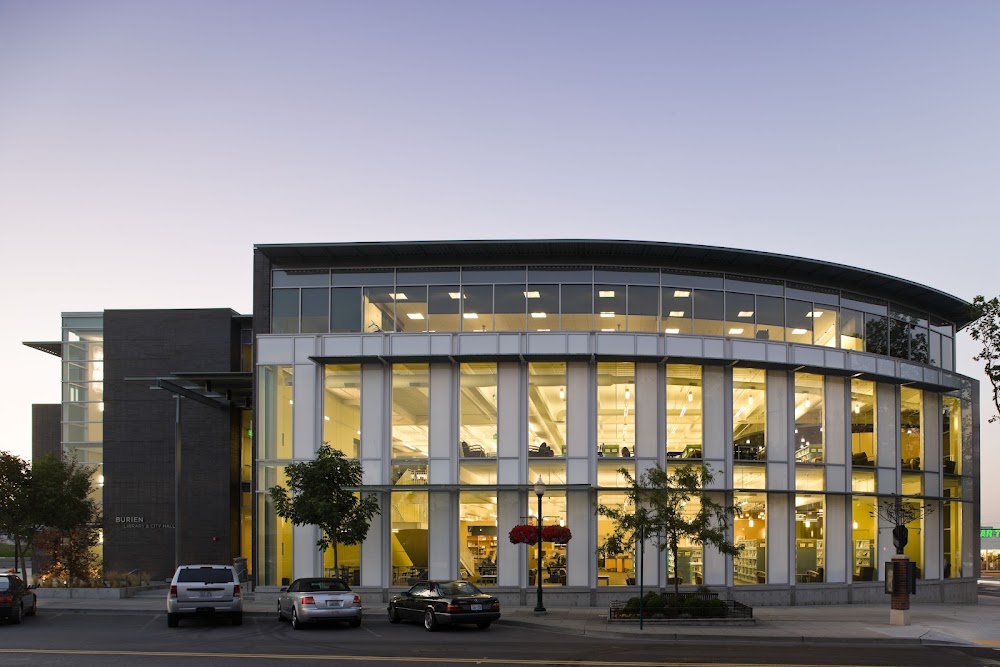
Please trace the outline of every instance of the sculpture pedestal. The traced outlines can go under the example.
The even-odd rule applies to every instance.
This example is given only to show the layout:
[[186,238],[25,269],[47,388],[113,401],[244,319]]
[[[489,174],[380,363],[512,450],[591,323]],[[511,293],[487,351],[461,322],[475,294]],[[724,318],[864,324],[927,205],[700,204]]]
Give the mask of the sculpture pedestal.
[[893,587],[891,594],[890,625],[903,626],[910,624],[910,597],[907,578],[909,559],[907,555],[893,555],[892,560]]

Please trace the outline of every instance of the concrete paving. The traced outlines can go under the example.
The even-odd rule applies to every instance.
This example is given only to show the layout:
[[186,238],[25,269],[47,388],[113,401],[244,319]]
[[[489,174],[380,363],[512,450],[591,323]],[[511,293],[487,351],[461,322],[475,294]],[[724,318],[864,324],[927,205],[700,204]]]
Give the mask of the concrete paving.
[[[558,633],[621,638],[640,636],[649,639],[700,641],[846,643],[888,642],[1000,647],[1000,597],[980,595],[978,605],[921,603],[918,597],[911,601],[910,626],[889,626],[889,601],[876,605],[839,605],[754,608],[754,623],[698,625],[694,620],[682,625],[675,622],[645,621],[641,630],[638,621],[609,621],[607,608],[548,608],[546,614],[535,614],[533,606],[503,608],[500,624],[526,627]],[[165,590],[154,590],[121,600],[75,599],[39,599],[39,613],[165,613]],[[245,615],[275,616],[276,596],[256,595],[245,599]],[[365,616],[375,618],[385,615],[385,604],[366,606]],[[981,586],[1000,586],[999,580],[982,580]]]

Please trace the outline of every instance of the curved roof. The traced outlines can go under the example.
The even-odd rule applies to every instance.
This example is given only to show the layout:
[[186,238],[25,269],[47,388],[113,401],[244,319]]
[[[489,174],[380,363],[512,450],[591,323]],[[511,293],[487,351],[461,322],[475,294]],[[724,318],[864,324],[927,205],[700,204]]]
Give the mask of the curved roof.
[[920,284],[872,271],[829,262],[767,252],[664,242],[591,239],[553,240],[490,240],[281,244],[259,244],[254,246],[277,267],[344,266],[360,267],[391,266],[428,266],[578,263],[601,265],[651,267],[716,272],[785,280],[835,288],[882,299],[930,313],[955,323],[960,328],[972,321],[971,304],[962,299]]

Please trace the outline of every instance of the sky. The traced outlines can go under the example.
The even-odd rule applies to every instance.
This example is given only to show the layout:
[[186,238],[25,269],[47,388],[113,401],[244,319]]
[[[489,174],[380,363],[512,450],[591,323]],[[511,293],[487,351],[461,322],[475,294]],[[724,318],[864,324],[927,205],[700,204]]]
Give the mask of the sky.
[[[441,239],[602,238],[677,242],[760,250],[846,264],[904,278],[971,301],[976,294],[1000,294],[995,255],[1000,204],[1000,3],[991,0],[790,2],[772,1],[504,1],[0,0],[0,225],[5,253],[0,265],[0,352],[10,365],[0,391],[5,434],[0,449],[30,457],[31,404],[59,402],[59,361],[21,344],[60,336],[60,313],[125,308],[227,307],[250,313],[253,244]],[[974,341],[958,335],[958,371],[983,381],[982,478],[1000,473],[1000,424],[985,423],[993,411]],[[1000,485],[983,487],[982,524],[1000,526]]]

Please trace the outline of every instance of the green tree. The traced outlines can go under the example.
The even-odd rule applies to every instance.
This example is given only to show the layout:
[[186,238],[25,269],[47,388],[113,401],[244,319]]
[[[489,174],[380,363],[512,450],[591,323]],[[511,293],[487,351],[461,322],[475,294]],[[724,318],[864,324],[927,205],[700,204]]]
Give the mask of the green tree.
[[29,463],[17,456],[6,452],[0,452],[0,532],[7,535],[14,540],[15,569],[19,567],[25,577],[24,551],[28,549],[34,536],[33,509],[30,500],[31,470]]
[[993,400],[997,415],[993,415],[988,421],[994,422],[1000,419],[1000,298],[996,297],[988,301],[982,295],[974,297],[973,306],[973,314],[976,319],[968,326],[968,334],[982,346],[980,353],[973,357],[973,360],[982,362],[986,374],[992,385]]
[[2,451],[0,455],[0,531],[10,534],[15,539],[15,555],[19,556],[22,575],[26,577],[25,553],[32,545],[40,530],[47,528],[68,532],[95,525],[99,510],[91,498],[91,469],[72,460],[64,460],[50,454],[35,461],[30,466],[18,457]]
[[[625,467],[618,471],[629,484],[625,493],[627,499],[625,507],[598,505],[596,513],[613,521],[613,530],[598,548],[598,552],[607,557],[627,552],[642,536],[653,539],[660,551],[668,550],[672,558],[674,574],[678,573],[678,555],[680,542],[686,539],[700,546],[709,545],[726,555],[737,555],[741,550],[727,539],[731,517],[738,511],[735,506],[724,506],[714,501],[704,489],[715,478],[709,466],[682,466],[670,475],[658,464],[634,479]],[[695,499],[701,507],[695,512],[686,511],[686,506]],[[679,595],[679,577],[674,576],[675,595]]]
[[362,469],[359,461],[347,459],[343,452],[323,444],[315,460],[291,464],[286,468],[289,490],[279,485],[269,489],[278,516],[289,520],[295,525],[317,525],[321,530],[321,538],[316,542],[320,552],[332,547],[335,569],[339,567],[338,544],[349,545],[359,544],[366,538],[372,518],[380,511],[377,497],[373,494],[356,493],[362,482]]

